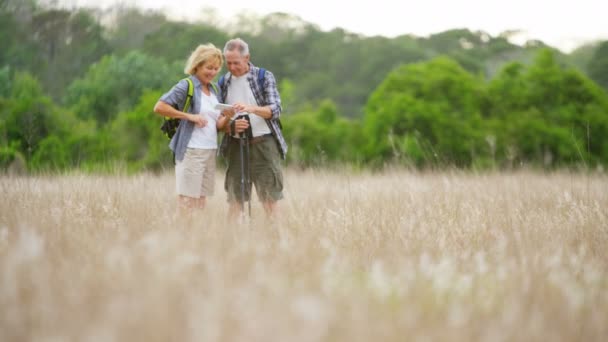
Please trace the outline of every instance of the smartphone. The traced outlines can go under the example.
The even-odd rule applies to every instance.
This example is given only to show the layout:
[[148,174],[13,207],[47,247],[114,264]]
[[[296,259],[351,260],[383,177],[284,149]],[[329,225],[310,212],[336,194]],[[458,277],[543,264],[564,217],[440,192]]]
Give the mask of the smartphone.
[[215,105],[214,108],[221,111],[229,109],[233,109],[233,106],[231,105],[220,103],[219,103]]

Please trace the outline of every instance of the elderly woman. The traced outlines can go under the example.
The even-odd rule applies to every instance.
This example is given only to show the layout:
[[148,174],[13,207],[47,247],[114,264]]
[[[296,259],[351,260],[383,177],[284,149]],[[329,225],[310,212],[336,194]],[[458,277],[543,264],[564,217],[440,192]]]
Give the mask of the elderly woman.
[[160,98],[154,107],[154,112],[162,116],[180,119],[178,128],[169,145],[175,156],[175,164],[176,190],[178,197],[178,208],[186,210],[190,215],[193,209],[204,209],[206,197],[213,195],[214,191],[216,167],[215,159],[217,147],[217,126],[223,124],[224,119],[215,107],[218,102],[217,86],[211,82],[222,67],[223,61],[222,52],[212,44],[205,44],[197,47],[188,59],[184,71],[192,82],[194,91],[191,99],[189,108],[183,108],[187,98],[189,84],[187,79],[182,80]]

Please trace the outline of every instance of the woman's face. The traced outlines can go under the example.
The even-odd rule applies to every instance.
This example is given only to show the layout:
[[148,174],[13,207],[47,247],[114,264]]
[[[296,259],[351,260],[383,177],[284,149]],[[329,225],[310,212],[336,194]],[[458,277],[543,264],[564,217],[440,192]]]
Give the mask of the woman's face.
[[208,60],[202,64],[196,69],[195,76],[200,80],[202,84],[206,85],[210,83],[215,77],[221,68],[221,64],[220,64],[219,60],[214,59],[212,60]]

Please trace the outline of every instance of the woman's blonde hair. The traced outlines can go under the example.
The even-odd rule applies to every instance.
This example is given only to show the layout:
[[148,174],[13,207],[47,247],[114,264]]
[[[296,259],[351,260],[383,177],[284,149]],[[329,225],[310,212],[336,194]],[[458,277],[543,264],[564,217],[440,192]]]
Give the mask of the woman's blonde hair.
[[188,60],[184,69],[184,73],[190,75],[195,73],[196,68],[210,60],[216,59],[218,62],[219,60],[220,68],[223,64],[223,56],[221,50],[214,46],[212,43],[200,45],[193,51]]

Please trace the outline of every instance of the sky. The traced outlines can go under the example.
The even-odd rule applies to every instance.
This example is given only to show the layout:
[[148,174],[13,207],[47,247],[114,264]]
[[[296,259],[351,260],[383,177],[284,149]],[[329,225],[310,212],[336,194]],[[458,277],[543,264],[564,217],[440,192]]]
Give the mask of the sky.
[[351,32],[368,36],[379,35],[390,37],[406,34],[425,36],[454,28],[467,28],[473,31],[482,30],[493,36],[508,30],[522,30],[521,34],[512,41],[516,43],[522,43],[529,39],[538,39],[565,52],[569,52],[584,43],[599,40],[608,40],[608,25],[605,18],[605,11],[601,9],[602,0],[509,0],[416,0],[308,0],[304,1],[288,0],[224,0],[224,2],[199,0],[64,0],[59,2],[69,6],[84,6],[107,7],[119,3],[134,5],[143,8],[162,10],[169,16],[181,19],[194,20],[201,18],[205,9],[214,8],[219,16],[228,19],[241,13],[251,13],[262,15],[274,12],[283,12],[296,15],[326,31],[339,27]]

